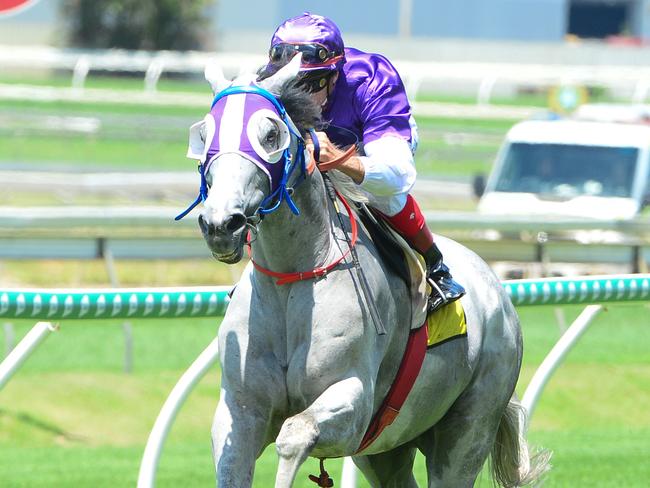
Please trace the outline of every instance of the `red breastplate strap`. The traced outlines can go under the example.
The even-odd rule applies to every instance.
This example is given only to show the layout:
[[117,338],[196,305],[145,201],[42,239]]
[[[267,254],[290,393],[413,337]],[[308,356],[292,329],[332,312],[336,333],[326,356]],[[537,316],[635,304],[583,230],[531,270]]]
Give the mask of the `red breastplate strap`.
[[373,418],[355,454],[359,453],[368,447],[382,432],[388,426],[393,423],[413,386],[420,371],[427,349],[427,328],[426,323],[419,328],[410,332],[405,352],[395,379],[389,391],[380,408]]
[[[309,271],[294,272],[286,273],[276,272],[263,267],[257,263],[251,258],[251,261],[256,270],[271,277],[277,278],[276,284],[281,285],[314,278],[326,275],[330,271],[340,264],[350,253],[352,248],[356,243],[358,235],[357,223],[354,214],[346,200],[336,191],[337,196],[345,208],[350,220],[351,232],[350,248],[341,256],[327,266],[319,267]],[[249,248],[249,256],[250,254],[250,246]]]

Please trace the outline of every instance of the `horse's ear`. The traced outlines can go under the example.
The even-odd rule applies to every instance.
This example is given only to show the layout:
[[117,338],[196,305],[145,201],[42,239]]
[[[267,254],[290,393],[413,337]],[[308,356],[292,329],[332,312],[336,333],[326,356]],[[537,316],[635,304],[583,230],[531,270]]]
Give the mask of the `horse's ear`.
[[204,74],[206,79],[209,83],[213,92],[215,95],[229,86],[230,86],[231,82],[227,80],[220,65],[215,61],[211,61],[206,64]]
[[281,89],[287,82],[296,78],[300,70],[302,57],[302,53],[299,53],[293,57],[291,61],[272,76],[263,80],[258,83],[259,86],[267,90],[275,95],[279,95]]

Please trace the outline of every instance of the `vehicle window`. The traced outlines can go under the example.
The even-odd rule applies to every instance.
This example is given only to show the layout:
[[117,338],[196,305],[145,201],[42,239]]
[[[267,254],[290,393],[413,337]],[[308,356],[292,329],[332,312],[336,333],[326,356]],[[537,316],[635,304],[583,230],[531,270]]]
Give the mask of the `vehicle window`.
[[512,143],[508,149],[502,170],[495,187],[496,191],[536,193],[553,197],[568,198],[583,195],[627,197],[631,196],[633,182],[638,155],[638,149],[633,147],[602,147],[556,144]]

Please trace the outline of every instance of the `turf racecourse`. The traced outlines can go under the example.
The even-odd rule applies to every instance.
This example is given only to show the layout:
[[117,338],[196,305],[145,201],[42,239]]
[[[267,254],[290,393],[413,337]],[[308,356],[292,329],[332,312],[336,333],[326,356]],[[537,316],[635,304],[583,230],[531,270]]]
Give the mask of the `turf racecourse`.
[[[145,440],[162,403],[180,374],[216,332],[218,321],[204,319],[181,321],[134,321],[134,373],[122,373],[122,331],[120,322],[63,322],[61,331],[49,338],[0,393],[0,487],[134,487]],[[554,450],[553,468],[544,487],[646,487],[650,476],[650,357],[650,310],[647,305],[616,306],[601,315],[550,383],[533,418],[530,437],[535,444]],[[209,429],[218,394],[219,370],[213,369],[190,397],[172,430],[162,455],[157,487],[213,486],[214,479],[210,450]],[[560,333],[552,307],[520,308],[526,347],[519,393]],[[267,487],[273,484],[276,456],[272,445],[257,463],[254,487]],[[317,461],[309,460],[298,476],[297,487],[315,486],[306,479],[307,472],[317,472]],[[422,457],[417,457],[416,474],[420,486],[427,486]],[[340,461],[331,461],[326,466],[340,484]],[[16,322],[17,336],[23,336],[30,324]],[[579,308],[565,307],[569,320],[577,315]],[[485,473],[477,486],[492,486]],[[369,486],[361,479],[358,486]]]

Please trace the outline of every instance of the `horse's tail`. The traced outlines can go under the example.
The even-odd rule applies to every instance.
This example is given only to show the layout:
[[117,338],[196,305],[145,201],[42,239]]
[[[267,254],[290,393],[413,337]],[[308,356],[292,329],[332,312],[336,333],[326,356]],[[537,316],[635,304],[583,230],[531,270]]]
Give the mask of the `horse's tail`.
[[527,413],[525,409],[514,395],[510,400],[502,417],[497,431],[496,438],[491,454],[491,465],[492,477],[500,486],[511,488],[536,484],[545,472],[550,469],[549,461],[552,453],[546,449],[532,454],[524,436],[525,430]]

